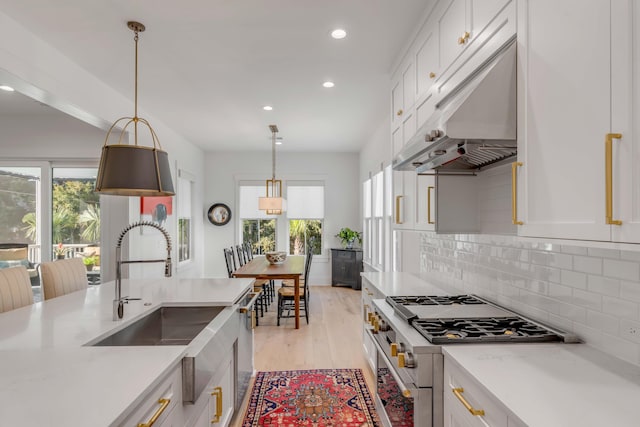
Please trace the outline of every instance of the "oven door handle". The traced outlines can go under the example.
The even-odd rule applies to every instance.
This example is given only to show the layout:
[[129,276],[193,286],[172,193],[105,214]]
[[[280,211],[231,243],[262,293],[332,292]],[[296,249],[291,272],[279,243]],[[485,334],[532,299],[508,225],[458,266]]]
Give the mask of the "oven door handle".
[[380,345],[374,337],[371,331],[367,328],[366,332],[372,340],[376,348],[376,350],[384,359],[386,363],[390,368],[389,371],[392,375],[401,391],[404,397],[408,398],[412,396],[411,390],[405,386],[403,382],[393,368],[393,365]]

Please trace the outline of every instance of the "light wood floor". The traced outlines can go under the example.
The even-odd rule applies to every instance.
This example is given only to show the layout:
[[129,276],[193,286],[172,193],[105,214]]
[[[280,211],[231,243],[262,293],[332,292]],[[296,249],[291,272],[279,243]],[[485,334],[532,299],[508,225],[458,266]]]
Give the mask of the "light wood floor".
[[[363,372],[370,392],[374,392],[374,376],[363,353],[362,332],[362,320],[360,304],[361,292],[346,287],[310,286],[310,309],[309,322],[308,326],[301,310],[300,330],[294,330],[294,318],[281,319],[281,325],[276,327],[276,301],[273,302],[254,333],[254,365],[256,371],[265,371],[340,368],[360,368]],[[231,422],[232,427],[241,427],[248,400],[244,403]]]

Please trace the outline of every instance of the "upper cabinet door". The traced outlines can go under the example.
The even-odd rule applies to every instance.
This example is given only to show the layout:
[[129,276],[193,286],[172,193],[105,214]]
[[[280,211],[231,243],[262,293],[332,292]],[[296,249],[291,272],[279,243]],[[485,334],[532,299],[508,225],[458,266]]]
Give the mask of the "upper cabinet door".
[[519,54],[518,139],[518,160],[523,163],[517,173],[520,198],[518,217],[525,223],[519,228],[519,235],[541,237],[599,240],[610,240],[610,227],[605,220],[605,135],[611,132],[611,22],[610,18],[611,2],[607,0],[591,0],[587,8],[581,0],[524,0],[519,4],[518,41]]
[[415,58],[416,70],[416,84],[417,98],[419,99],[426,95],[433,84],[439,76],[440,71],[440,67],[438,51],[438,31],[429,25],[423,37],[418,42]]
[[391,114],[392,132],[398,127],[402,120],[403,108],[403,94],[402,77],[392,81],[391,98]]
[[464,50],[470,39],[470,29],[467,25],[466,15],[467,11],[467,0],[442,0],[445,6],[442,10],[443,12],[438,21],[440,53],[440,62],[445,67],[451,64]]
[[497,15],[511,0],[472,0],[471,26],[472,30],[472,37],[479,35],[482,31]]
[[612,38],[611,66],[612,78],[612,133],[618,133],[622,138],[612,140],[612,188],[613,219],[621,221],[621,225],[612,225],[612,240],[618,242],[640,243],[640,90],[640,4],[635,0],[612,2]]

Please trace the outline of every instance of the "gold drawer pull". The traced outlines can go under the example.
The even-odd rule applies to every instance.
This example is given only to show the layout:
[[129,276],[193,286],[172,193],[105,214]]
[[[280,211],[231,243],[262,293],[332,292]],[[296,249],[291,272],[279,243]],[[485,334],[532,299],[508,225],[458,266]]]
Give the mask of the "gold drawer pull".
[[397,354],[398,360],[398,367],[401,368],[405,368],[405,354],[403,353],[399,353]]
[[396,196],[395,213],[395,223],[399,225],[404,223],[400,219],[400,209],[401,199],[405,196],[399,195],[401,196]]
[[611,225],[622,225],[622,221],[613,219],[613,171],[612,148],[613,139],[621,139],[623,134],[615,133],[607,133],[605,140],[605,176],[606,198],[606,224]]
[[431,197],[432,191],[436,188],[433,186],[428,186],[427,189],[427,220],[428,224],[435,224],[435,221],[432,221],[431,212]]
[[517,216],[517,166],[523,166],[523,162],[515,162],[511,164],[512,168],[512,223],[515,225],[523,225],[523,221],[518,221]]
[[160,399],[159,399],[157,403],[161,405],[160,407],[149,420],[147,423],[140,423],[139,422],[138,427],[150,427],[155,423],[165,410],[167,408],[171,401],[170,399],[162,398]]
[[433,79],[437,76],[436,75],[434,72],[430,72],[429,74],[429,78],[432,79]]
[[465,390],[462,387],[458,388],[452,388],[453,393],[463,405],[472,415],[477,416],[483,416],[485,415],[485,411],[481,409],[474,409],[472,405],[470,405],[462,395],[463,391]]
[[390,353],[392,357],[396,357],[398,354],[398,347],[397,343],[391,343],[390,346]]
[[366,287],[364,287],[365,290],[369,296],[373,296],[374,294]]
[[211,422],[212,424],[220,422],[220,421],[222,414],[222,408],[223,392],[221,387],[215,387],[213,393],[212,391],[211,396],[216,396],[216,412],[215,417]]

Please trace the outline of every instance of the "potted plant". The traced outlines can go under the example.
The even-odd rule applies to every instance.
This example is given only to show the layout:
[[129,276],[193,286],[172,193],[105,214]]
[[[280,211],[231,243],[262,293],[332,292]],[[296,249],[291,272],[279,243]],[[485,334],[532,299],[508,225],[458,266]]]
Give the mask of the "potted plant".
[[359,244],[363,243],[362,242],[362,233],[352,230],[347,227],[340,229],[336,237],[340,238],[343,245],[346,249],[352,249],[355,241],[357,239]]
[[92,271],[96,262],[96,258],[92,256],[88,256],[83,258],[83,262],[87,270],[88,271]]
[[66,250],[63,245],[61,241],[56,247],[54,250],[54,252],[56,259],[64,259]]

